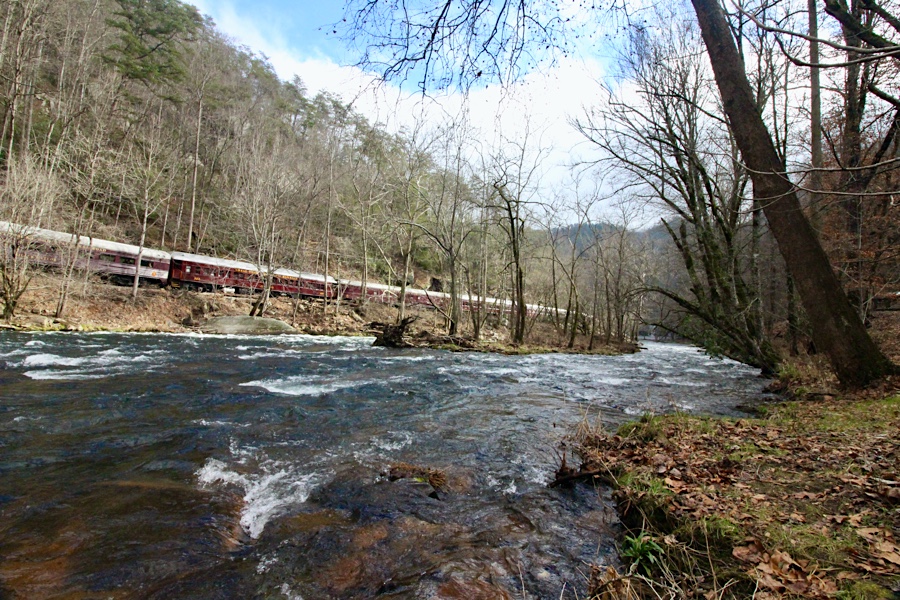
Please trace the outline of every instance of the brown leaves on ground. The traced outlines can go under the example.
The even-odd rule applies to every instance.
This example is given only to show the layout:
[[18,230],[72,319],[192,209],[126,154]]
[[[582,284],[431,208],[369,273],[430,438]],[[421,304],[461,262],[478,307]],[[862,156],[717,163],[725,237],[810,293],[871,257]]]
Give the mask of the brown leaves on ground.
[[761,588],[779,594],[791,594],[818,597],[825,597],[838,591],[835,582],[809,570],[809,561],[795,561],[788,553],[776,550],[771,553],[767,552],[758,540],[750,539],[748,546],[736,546],[731,554],[741,562],[752,566],[751,573]]
[[591,569],[588,590],[590,600],[639,600],[640,597],[636,590],[631,577],[621,575],[611,566],[600,567],[592,565]]
[[768,419],[731,421],[676,416],[647,418],[615,435],[592,435],[582,440],[583,471],[607,471],[623,483],[626,502],[655,492],[647,481],[656,480],[655,502],[662,502],[667,513],[684,523],[711,519],[732,524],[749,539],[735,544],[730,556],[771,598],[789,594],[818,599],[833,596],[842,581],[865,578],[891,589],[900,578],[900,549],[894,532],[900,531],[900,397],[884,400],[832,401],[780,404]]

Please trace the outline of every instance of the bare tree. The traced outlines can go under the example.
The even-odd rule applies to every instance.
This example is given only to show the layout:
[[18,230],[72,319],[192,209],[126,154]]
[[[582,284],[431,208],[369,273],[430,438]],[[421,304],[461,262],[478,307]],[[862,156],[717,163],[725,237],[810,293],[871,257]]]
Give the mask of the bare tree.
[[[421,117],[415,121],[411,131],[406,132],[406,139],[399,141],[396,151],[391,153],[388,165],[391,191],[383,221],[401,263],[400,269],[390,267],[400,288],[398,303],[397,324],[401,323],[406,316],[406,291],[412,277],[412,265],[413,253],[422,234],[420,228],[427,210],[426,193],[427,179],[433,166],[430,150],[438,139],[425,130],[425,120]],[[386,258],[390,266],[393,262]]]
[[[18,146],[26,153],[30,140],[31,117],[32,113],[31,105],[35,91],[36,66],[42,62],[47,21],[46,17],[51,4],[48,0],[16,0],[6,5],[2,36],[0,40],[0,70],[3,74],[2,82],[3,120],[0,139],[8,170],[12,168],[16,147],[17,133],[19,138]],[[24,105],[25,114],[21,114]],[[27,125],[22,126],[23,119]]]
[[[593,278],[594,283],[590,294],[583,295],[581,280],[584,262],[592,255],[599,256],[596,246],[602,238],[604,224],[593,221],[597,217],[595,208],[602,199],[596,186],[586,190],[583,173],[575,176],[570,188],[559,194],[555,202],[548,207],[548,214],[544,220],[550,248],[550,262],[552,290],[550,305],[552,309],[551,316],[562,336],[568,338],[567,347],[574,347],[578,329],[579,316],[583,311],[591,313],[590,335],[592,344],[600,309],[599,276]],[[584,300],[589,297],[593,298],[592,307],[586,306]],[[560,310],[560,292],[564,297],[564,309]],[[561,279],[564,283],[564,290],[560,291]],[[566,222],[558,222],[559,217]],[[565,197],[566,192],[572,197]]]
[[[712,350],[772,372],[780,360],[761,326],[759,298],[745,276],[754,257],[745,246],[748,205],[745,193],[750,182],[728,128],[719,112],[701,41],[692,22],[675,19],[663,19],[669,25],[662,35],[635,34],[624,60],[638,97],[625,98],[611,93],[608,102],[594,109],[579,125],[581,131],[605,153],[604,164],[614,171],[625,174],[624,184],[654,202],[660,202],[669,214],[663,222],[680,253],[691,282],[689,296],[664,288],[657,288],[695,318],[685,321],[679,332]],[[608,298],[608,304],[622,306],[623,297]],[[622,322],[615,323],[620,335]],[[607,286],[608,294],[616,289]]]
[[[825,352],[841,382],[847,385],[861,386],[898,370],[874,343],[855,314],[815,234],[801,209],[795,187],[786,175],[787,170],[758,112],[747,77],[723,13],[716,0],[692,0],[719,89],[736,141],[752,178],[754,195],[762,200],[765,214],[792,276],[812,326],[812,335],[817,347]],[[865,34],[861,25],[857,30],[860,35],[871,38],[875,34]],[[839,11],[839,15],[852,24],[851,17]]]
[[132,283],[132,298],[137,298],[140,279],[140,271],[143,253],[147,242],[147,233],[156,211],[171,194],[179,163],[173,137],[165,128],[163,116],[166,105],[165,100],[154,100],[147,103],[148,112],[144,116],[144,127],[133,130],[141,135],[135,138],[122,157],[121,167],[122,187],[120,192],[128,201],[140,228],[138,244],[139,250],[135,262],[135,271]]
[[46,248],[40,251],[33,224],[38,223],[49,205],[65,195],[65,189],[62,183],[56,176],[45,169],[33,158],[26,154],[9,165],[6,180],[0,190],[0,258],[0,299],[3,303],[2,317],[8,321],[12,319],[22,296],[27,290],[32,278],[33,254],[38,251],[47,252]]
[[508,241],[511,260],[513,304],[510,317],[511,323],[511,341],[515,344],[522,344],[525,340],[527,312],[525,297],[525,235],[531,216],[531,205],[537,201],[536,186],[543,160],[548,152],[546,148],[534,148],[529,122],[520,140],[504,140],[503,147],[499,149],[493,160],[492,187],[496,193],[494,206],[502,216],[500,223]]
[[291,138],[271,123],[255,122],[240,143],[234,173],[233,201],[243,224],[241,233],[263,280],[263,288],[251,308],[250,316],[264,316],[285,237],[283,228],[286,218],[286,214],[296,197],[301,185],[299,174],[291,167],[296,155],[296,147],[290,143]]
[[425,224],[409,222],[423,232],[432,242],[446,262],[446,271],[449,278],[449,307],[436,306],[448,320],[449,335],[457,335],[462,317],[460,301],[461,284],[460,279],[461,257],[466,240],[472,233],[470,211],[473,191],[468,180],[470,167],[467,157],[470,130],[464,121],[448,124],[439,135],[443,140],[442,147],[438,148],[437,171],[429,180],[423,197],[428,209],[428,218]]

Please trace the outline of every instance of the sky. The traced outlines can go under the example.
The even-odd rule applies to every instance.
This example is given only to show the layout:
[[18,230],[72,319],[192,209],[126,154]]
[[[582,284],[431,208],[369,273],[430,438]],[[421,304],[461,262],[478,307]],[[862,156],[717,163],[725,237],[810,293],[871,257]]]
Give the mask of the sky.
[[545,155],[542,180],[543,194],[551,194],[563,188],[569,176],[569,166],[591,155],[591,150],[568,122],[600,97],[599,79],[605,74],[602,62],[592,58],[568,57],[555,65],[527,75],[511,89],[503,89],[498,84],[471,91],[466,100],[460,93],[449,93],[424,99],[420,93],[404,91],[395,84],[379,82],[376,76],[353,66],[359,58],[333,30],[332,25],[343,18],[343,0],[189,0],[205,15],[212,17],[220,30],[239,44],[266,56],[280,78],[288,81],[298,74],[312,96],[322,90],[336,94],[371,121],[380,124],[392,132],[411,127],[414,116],[424,110],[428,119],[438,125],[466,105],[471,122],[479,131],[483,145],[494,146],[502,140],[521,140],[528,129],[534,152],[541,149]]

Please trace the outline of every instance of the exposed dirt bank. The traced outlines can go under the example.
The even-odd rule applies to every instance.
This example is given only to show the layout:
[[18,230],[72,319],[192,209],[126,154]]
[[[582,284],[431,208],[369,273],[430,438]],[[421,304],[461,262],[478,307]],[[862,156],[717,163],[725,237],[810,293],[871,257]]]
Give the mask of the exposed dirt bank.
[[[246,296],[191,292],[151,286],[140,288],[136,299],[132,299],[131,288],[112,285],[95,279],[77,282],[69,294],[63,318],[54,318],[59,296],[60,280],[52,274],[38,274],[20,301],[16,315],[11,324],[0,324],[0,328],[40,330],[151,332],[197,332],[208,320],[218,317],[249,315],[252,299]],[[462,336],[446,336],[446,321],[438,311],[422,307],[408,307],[407,312],[416,317],[408,332],[409,346],[459,350],[524,354],[540,352],[588,352],[586,340],[579,340],[571,350],[564,347],[549,324],[535,322],[531,328],[533,343],[517,347],[509,344],[506,328],[497,323],[486,323],[480,340],[474,341],[467,334],[465,322]],[[378,330],[372,324],[394,322],[397,314],[397,307],[373,303],[362,306],[345,302],[325,306],[321,300],[295,300],[285,297],[271,299],[265,316],[283,321],[302,333],[317,335],[375,335]],[[618,354],[638,351],[634,344],[611,345],[598,344],[589,352],[601,354]]]

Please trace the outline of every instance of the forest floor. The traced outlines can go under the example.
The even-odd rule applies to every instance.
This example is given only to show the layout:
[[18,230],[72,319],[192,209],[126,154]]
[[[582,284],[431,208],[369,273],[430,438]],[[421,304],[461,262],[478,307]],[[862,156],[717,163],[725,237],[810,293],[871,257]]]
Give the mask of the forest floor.
[[[252,299],[246,296],[193,292],[142,285],[135,300],[129,287],[112,285],[95,278],[77,281],[70,290],[63,318],[54,318],[61,282],[53,273],[40,273],[35,276],[21,300],[12,323],[0,327],[33,330],[160,332],[179,333],[197,331],[199,326],[213,317],[249,315]],[[415,346],[456,350],[510,353],[567,352],[614,354],[638,351],[636,344],[597,344],[589,351],[588,340],[581,335],[570,350],[549,323],[531,322],[529,345],[515,346],[509,343],[508,329],[489,318],[478,341],[472,340],[467,314],[459,336],[447,337],[445,318],[437,311],[427,307],[409,306],[406,313],[416,318],[408,331],[408,340]],[[372,324],[395,322],[397,307],[371,302],[364,306],[345,302],[325,308],[322,301],[279,297],[270,299],[265,316],[287,322],[300,333],[316,335],[376,335],[380,329]]]
[[[568,469],[558,475],[596,478],[614,485],[623,528],[619,551],[629,570],[624,576],[607,567],[595,568],[591,578],[592,598],[754,598],[758,600],[785,598],[900,599],[900,376],[868,389],[851,393],[842,391],[818,361],[807,357],[788,362],[775,386],[783,393],[782,401],[760,406],[757,418],[723,419],[682,415],[647,416],[612,433],[585,422],[573,436],[575,449],[582,461],[580,470]],[[879,313],[873,320],[873,335],[895,362],[900,362],[900,313]]]

